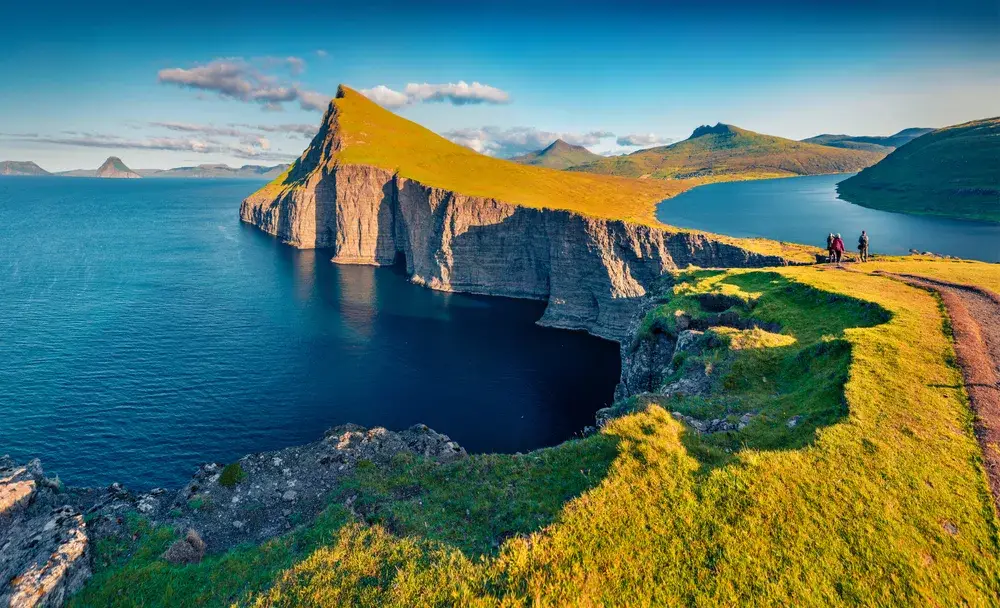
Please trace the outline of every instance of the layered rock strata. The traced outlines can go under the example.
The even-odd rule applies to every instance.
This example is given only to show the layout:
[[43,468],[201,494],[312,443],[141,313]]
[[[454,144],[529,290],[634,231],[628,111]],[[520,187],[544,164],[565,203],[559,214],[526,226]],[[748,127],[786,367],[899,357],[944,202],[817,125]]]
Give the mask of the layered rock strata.
[[[667,270],[689,267],[762,267],[788,264],[783,257],[763,255],[695,233],[681,232],[628,222],[591,217],[568,211],[524,207],[494,199],[470,196],[428,185],[373,166],[332,163],[331,167],[313,171],[295,188],[261,190],[242,202],[240,218],[296,248],[330,248],[334,263],[390,265],[401,255],[414,282],[439,290],[546,300],[549,304],[540,322],[545,325],[585,330],[602,337],[621,340],[638,299],[645,294],[647,285]],[[308,151],[299,162],[310,162]]]

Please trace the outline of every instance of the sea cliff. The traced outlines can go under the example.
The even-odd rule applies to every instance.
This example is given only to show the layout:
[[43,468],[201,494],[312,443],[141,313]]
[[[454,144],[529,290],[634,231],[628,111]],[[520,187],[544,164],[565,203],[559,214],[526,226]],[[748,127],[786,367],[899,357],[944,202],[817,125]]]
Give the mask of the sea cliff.
[[329,171],[315,172],[301,187],[279,191],[265,188],[242,201],[240,218],[296,248],[329,248],[334,263],[391,265],[401,254],[413,281],[432,289],[545,300],[549,303],[540,323],[551,326],[584,330],[608,339],[622,339],[637,299],[644,295],[649,282],[667,270],[690,267],[755,267],[787,265],[786,258],[754,252],[700,233],[677,231],[626,221],[592,217],[572,211],[525,207],[490,198],[471,196],[424,184],[374,166],[335,163]]

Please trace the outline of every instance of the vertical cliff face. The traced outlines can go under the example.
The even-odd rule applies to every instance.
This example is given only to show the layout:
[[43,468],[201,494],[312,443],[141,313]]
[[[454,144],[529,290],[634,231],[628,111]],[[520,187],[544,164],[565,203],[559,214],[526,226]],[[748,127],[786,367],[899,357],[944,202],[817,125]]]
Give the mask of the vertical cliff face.
[[638,299],[646,293],[646,285],[665,271],[695,265],[705,267],[756,267],[786,264],[783,258],[758,254],[702,235],[673,231],[622,221],[595,218],[568,211],[523,207],[488,198],[474,197],[426,185],[373,166],[335,163],[312,172],[302,184],[285,190],[266,188],[243,201],[240,218],[298,248],[330,248],[333,263],[389,265],[402,253],[413,281],[434,289],[547,300],[548,304],[541,323],[552,326],[584,330],[609,339],[623,338]]

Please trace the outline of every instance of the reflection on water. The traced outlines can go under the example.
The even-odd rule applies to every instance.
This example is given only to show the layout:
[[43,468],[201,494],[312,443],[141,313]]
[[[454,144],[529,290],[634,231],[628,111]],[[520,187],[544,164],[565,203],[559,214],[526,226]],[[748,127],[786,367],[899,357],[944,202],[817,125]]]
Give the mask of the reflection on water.
[[421,422],[449,435],[473,452],[515,452],[558,443],[593,422],[595,410],[611,402],[619,368],[618,345],[578,333],[537,327],[543,303],[435,292],[409,283],[401,268],[333,265],[328,251],[297,251],[238,221],[238,202],[260,184],[252,182],[203,180],[95,180],[64,178],[0,178],[0,425],[0,451],[21,460],[40,456],[48,471],[75,485],[123,482],[138,488],[181,485],[201,461],[229,462],[249,452],[277,449],[318,439],[326,427],[347,422],[399,429]]
[[657,219],[671,225],[720,233],[740,237],[760,237],[825,247],[825,236],[831,232],[842,234],[850,252],[853,248],[862,229],[870,234],[872,253],[903,255],[912,249],[992,262],[1000,262],[1000,225],[894,213],[865,208],[837,198],[836,184],[850,175],[821,175],[802,177],[714,184],[701,186],[661,203],[657,209]]

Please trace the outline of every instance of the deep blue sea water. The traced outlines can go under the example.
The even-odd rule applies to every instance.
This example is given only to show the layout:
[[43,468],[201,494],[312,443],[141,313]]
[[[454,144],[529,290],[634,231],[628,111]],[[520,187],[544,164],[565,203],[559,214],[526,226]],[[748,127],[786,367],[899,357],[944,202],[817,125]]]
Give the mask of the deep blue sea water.
[[831,232],[842,234],[849,251],[854,251],[861,229],[869,233],[872,253],[904,255],[912,249],[992,262],[1000,262],[1000,225],[894,213],[865,208],[837,198],[836,184],[851,175],[821,175],[803,177],[713,184],[699,187],[660,203],[656,217],[666,224],[742,237],[762,237],[825,247],[826,236]]
[[0,451],[21,460],[38,456],[47,470],[72,486],[123,482],[134,488],[182,485],[200,462],[232,460],[250,452],[275,449],[319,439],[326,427],[347,422],[398,429],[421,422],[451,436],[472,452],[519,451],[555,444],[593,422],[595,410],[610,402],[619,371],[618,345],[578,333],[535,326],[544,308],[540,302],[439,293],[409,283],[399,269],[333,265],[326,252],[294,250],[238,220],[238,204],[261,182],[222,180],[118,180],[0,177]]

